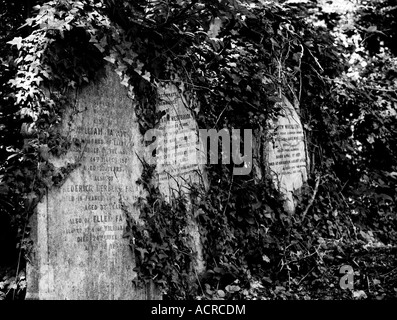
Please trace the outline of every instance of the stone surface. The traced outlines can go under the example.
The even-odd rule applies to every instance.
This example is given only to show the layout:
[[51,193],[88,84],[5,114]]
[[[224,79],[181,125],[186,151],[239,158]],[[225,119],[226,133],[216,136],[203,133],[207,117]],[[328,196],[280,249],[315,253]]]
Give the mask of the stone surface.
[[[158,148],[156,170],[158,174],[159,189],[168,201],[173,195],[177,195],[181,191],[187,195],[190,194],[190,188],[192,184],[198,184],[205,185],[206,181],[203,156],[204,156],[203,147],[199,139],[198,130],[198,126],[188,101],[184,97],[184,89],[177,87],[173,84],[166,83],[159,87],[159,102],[158,111],[163,113],[159,128],[162,135]],[[204,270],[204,263],[202,249],[198,227],[193,217],[191,203],[189,203],[187,214],[191,216],[189,228],[189,232],[193,238],[192,249],[197,252],[196,266],[195,264],[196,271],[200,272]]]
[[84,88],[77,96],[76,108],[67,110],[63,120],[62,131],[73,139],[71,148],[64,157],[50,159],[57,168],[69,164],[80,164],[70,175],[61,187],[50,189],[37,208],[37,213],[31,222],[34,247],[31,263],[27,267],[27,299],[146,299],[155,298],[151,290],[139,290],[133,287],[132,281],[136,275],[134,271],[134,257],[129,247],[127,238],[123,238],[126,217],[123,208],[127,209],[132,216],[138,219],[138,213],[133,205],[139,195],[143,195],[143,190],[135,183],[142,173],[142,167],[137,155],[143,152],[142,140],[135,117],[133,101],[127,97],[127,90],[120,85],[119,77],[108,68],[105,77],[101,83]]
[[188,186],[193,183],[200,183],[200,175],[204,172],[202,164],[199,160],[201,153],[198,135],[198,128],[197,123],[192,112],[188,107],[188,103],[184,97],[182,90],[171,84],[165,84],[159,87],[159,102],[158,111],[163,113],[159,128],[162,134],[162,139],[159,144],[156,170],[158,174],[159,182],[159,188],[168,199],[173,193],[178,192],[180,187],[188,193]]
[[280,115],[271,125],[271,129],[268,134],[270,138],[266,146],[265,151],[269,172],[277,189],[281,192],[285,199],[285,208],[289,213],[294,213],[296,204],[293,195],[294,192],[299,190],[307,180],[307,163],[305,139],[302,125],[298,114],[293,105],[284,97],[281,103],[282,110]]

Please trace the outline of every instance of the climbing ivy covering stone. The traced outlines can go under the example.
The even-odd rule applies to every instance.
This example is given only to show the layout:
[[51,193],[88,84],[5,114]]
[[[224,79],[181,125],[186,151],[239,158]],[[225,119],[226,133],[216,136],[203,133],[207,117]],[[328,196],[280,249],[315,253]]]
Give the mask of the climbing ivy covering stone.
[[[330,272],[344,263],[351,264],[353,260],[344,257],[345,247],[366,243],[392,245],[396,238],[396,127],[396,63],[393,49],[380,45],[379,54],[370,56],[360,39],[385,33],[362,20],[342,29],[337,29],[339,14],[320,15],[316,5],[296,5],[294,1],[242,1],[233,0],[209,1],[65,1],[40,1],[22,29],[24,33],[12,38],[2,34],[2,45],[8,45],[8,51],[2,50],[0,83],[1,119],[1,209],[15,228],[20,256],[28,256],[30,246],[28,219],[47,188],[62,184],[74,167],[54,168],[48,161],[50,154],[60,156],[70,145],[68,138],[59,135],[57,129],[65,105],[73,104],[73,93],[101,76],[101,71],[106,63],[112,64],[131,97],[136,100],[141,133],[155,127],[162,115],[156,112],[157,86],[162,81],[183,82],[186,89],[199,102],[194,111],[201,128],[245,128],[266,133],[268,120],[277,117],[279,111],[275,106],[281,93],[299,104],[311,162],[309,182],[302,194],[297,195],[300,204],[293,216],[284,212],[281,200],[266,176],[258,180],[254,175],[232,176],[232,165],[208,165],[209,190],[193,190],[202,201],[194,204],[206,254],[207,272],[193,279],[189,274],[191,259],[176,252],[185,252],[183,235],[185,202],[182,197],[167,205],[151,183],[153,167],[148,166],[141,181],[150,195],[140,203],[146,228],[132,223],[127,231],[138,240],[132,248],[141,257],[138,275],[140,282],[152,280],[163,289],[167,298],[315,298],[323,295],[299,294],[304,283],[312,290],[316,286],[339,286]],[[23,296],[24,279],[21,264],[16,267],[16,278],[0,282],[0,289]],[[373,275],[370,297],[378,297],[379,285],[393,278],[392,265],[387,265],[383,275]],[[155,218],[147,213],[154,203],[160,203]],[[18,26],[8,22],[1,27],[13,33]],[[165,237],[174,239],[163,249],[160,245]],[[334,26],[332,33],[322,25]],[[168,235],[166,230],[171,224],[173,231]]]

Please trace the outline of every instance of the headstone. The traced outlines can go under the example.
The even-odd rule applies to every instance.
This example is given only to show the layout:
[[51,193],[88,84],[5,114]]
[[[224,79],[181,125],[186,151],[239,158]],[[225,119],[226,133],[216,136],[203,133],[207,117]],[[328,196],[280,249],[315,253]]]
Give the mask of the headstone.
[[[171,83],[167,83],[160,86],[158,90],[159,98],[158,112],[162,112],[162,117],[158,129],[161,133],[161,138],[158,145],[156,157],[156,169],[158,176],[159,190],[164,195],[165,199],[169,201],[172,196],[177,196],[180,191],[184,193],[189,199],[190,191],[190,187],[194,184],[205,186],[206,177],[202,160],[204,156],[203,147],[199,139],[198,130],[198,126],[192,111],[192,106],[194,99],[188,102],[184,95],[184,88],[175,85]],[[202,249],[198,227],[193,218],[190,219],[189,232],[193,238],[192,249],[196,251],[197,255],[195,269],[199,272],[204,271],[204,263]],[[189,201],[187,214],[189,214],[193,217],[191,204]]]
[[163,140],[159,146],[158,151],[157,172],[159,176],[159,187],[163,194],[168,198],[181,188],[188,192],[188,186],[193,183],[200,183],[200,174],[202,175],[204,171],[199,159],[202,154],[199,143],[197,122],[194,118],[193,112],[189,108],[188,103],[183,95],[182,89],[178,89],[174,84],[165,84],[159,88],[159,104],[158,111],[163,113],[160,124],[159,129],[162,133]]
[[123,237],[126,220],[125,209],[138,221],[138,213],[133,204],[144,191],[136,183],[141,174],[142,167],[137,155],[143,152],[142,137],[139,132],[132,100],[127,97],[127,90],[121,86],[117,75],[107,67],[105,78],[99,83],[85,88],[77,96],[75,108],[66,110],[61,127],[62,134],[71,136],[73,142],[71,147],[63,157],[49,159],[57,168],[72,164],[78,164],[60,187],[50,189],[37,208],[37,213],[32,222],[32,234],[35,246],[32,258],[27,267],[27,299],[146,299],[155,298],[151,289],[137,290],[131,281],[136,277],[134,258],[128,243],[128,239]]
[[276,187],[281,193],[285,200],[285,208],[287,212],[294,213],[296,205],[293,192],[297,192],[307,180],[307,162],[305,138],[301,121],[299,116],[293,105],[284,97],[280,103],[281,113],[276,120],[271,123],[269,134],[269,140],[265,148],[265,153],[267,160],[267,164],[269,172]]

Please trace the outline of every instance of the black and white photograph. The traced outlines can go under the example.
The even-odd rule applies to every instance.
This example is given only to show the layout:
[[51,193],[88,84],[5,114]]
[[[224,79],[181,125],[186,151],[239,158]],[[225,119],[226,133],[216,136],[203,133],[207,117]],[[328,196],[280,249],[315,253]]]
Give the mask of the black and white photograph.
[[0,0],[0,301],[0,305],[15,301],[63,300],[130,300],[138,319],[229,317],[267,318],[266,306],[276,302],[280,312],[288,311],[291,301],[350,301],[355,303],[397,300],[397,0]]

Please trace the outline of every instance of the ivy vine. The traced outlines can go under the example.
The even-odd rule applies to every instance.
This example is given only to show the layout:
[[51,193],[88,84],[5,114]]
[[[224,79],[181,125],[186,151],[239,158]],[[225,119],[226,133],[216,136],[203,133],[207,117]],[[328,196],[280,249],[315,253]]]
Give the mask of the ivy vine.
[[[320,249],[325,248],[326,238],[357,238],[356,229],[348,213],[355,202],[344,197],[345,192],[370,185],[360,184],[364,176],[356,172],[366,170],[363,159],[351,141],[350,121],[365,109],[366,121],[357,120],[358,136],[366,151],[376,147],[367,138],[371,134],[365,130],[366,123],[377,124],[376,115],[369,110],[374,97],[368,98],[366,93],[352,88],[346,80],[341,84],[333,79],[343,73],[345,66],[340,48],[334,46],[336,41],[328,31],[310,23],[305,8],[269,1],[135,1],[53,0],[38,6],[33,17],[28,18],[24,27],[32,31],[25,37],[17,37],[8,42],[13,48],[13,59],[1,63],[3,73],[1,98],[5,105],[3,119],[9,122],[4,135],[9,138],[2,171],[2,192],[14,209],[13,218],[20,229],[19,235],[21,252],[29,252],[27,220],[47,188],[61,185],[78,163],[57,169],[49,162],[50,155],[59,156],[68,150],[72,141],[58,133],[64,109],[73,106],[76,92],[102,76],[101,71],[107,62],[111,64],[131,98],[137,102],[136,112],[142,134],[155,127],[163,115],[155,110],[158,103],[157,85],[166,81],[184,84],[186,99],[194,105],[193,111],[201,128],[243,128],[266,133],[269,120],[276,118],[280,110],[274,106],[283,95],[299,105],[311,156],[310,178],[305,190],[298,196],[300,204],[294,217],[284,213],[278,194],[265,174],[260,179],[255,170],[247,177],[232,177],[232,165],[215,165],[207,167],[210,190],[192,188],[191,197],[201,199],[196,203],[182,193],[167,203],[154,183],[154,168],[146,164],[140,181],[148,195],[137,202],[142,223],[135,221],[125,209],[128,225],[125,233],[136,256],[137,286],[153,281],[168,298],[229,298],[244,297],[242,287],[248,288],[258,279],[271,282],[278,277],[277,284],[292,287],[291,274],[302,272],[324,272],[324,264]],[[192,250],[187,230],[189,219],[196,219],[200,226],[207,269],[203,275],[192,275],[195,254]],[[379,169],[370,172],[376,182],[372,190],[383,190],[384,209],[392,199],[388,194],[393,187],[393,176],[382,173],[379,168],[382,164],[373,164]],[[387,131],[381,130],[374,136],[391,160],[392,123]],[[378,206],[374,198],[359,195],[361,205],[370,204],[373,212]],[[393,171],[393,162],[388,161],[386,170]],[[354,159],[345,156],[348,149]],[[267,170],[259,166],[260,173]]]

